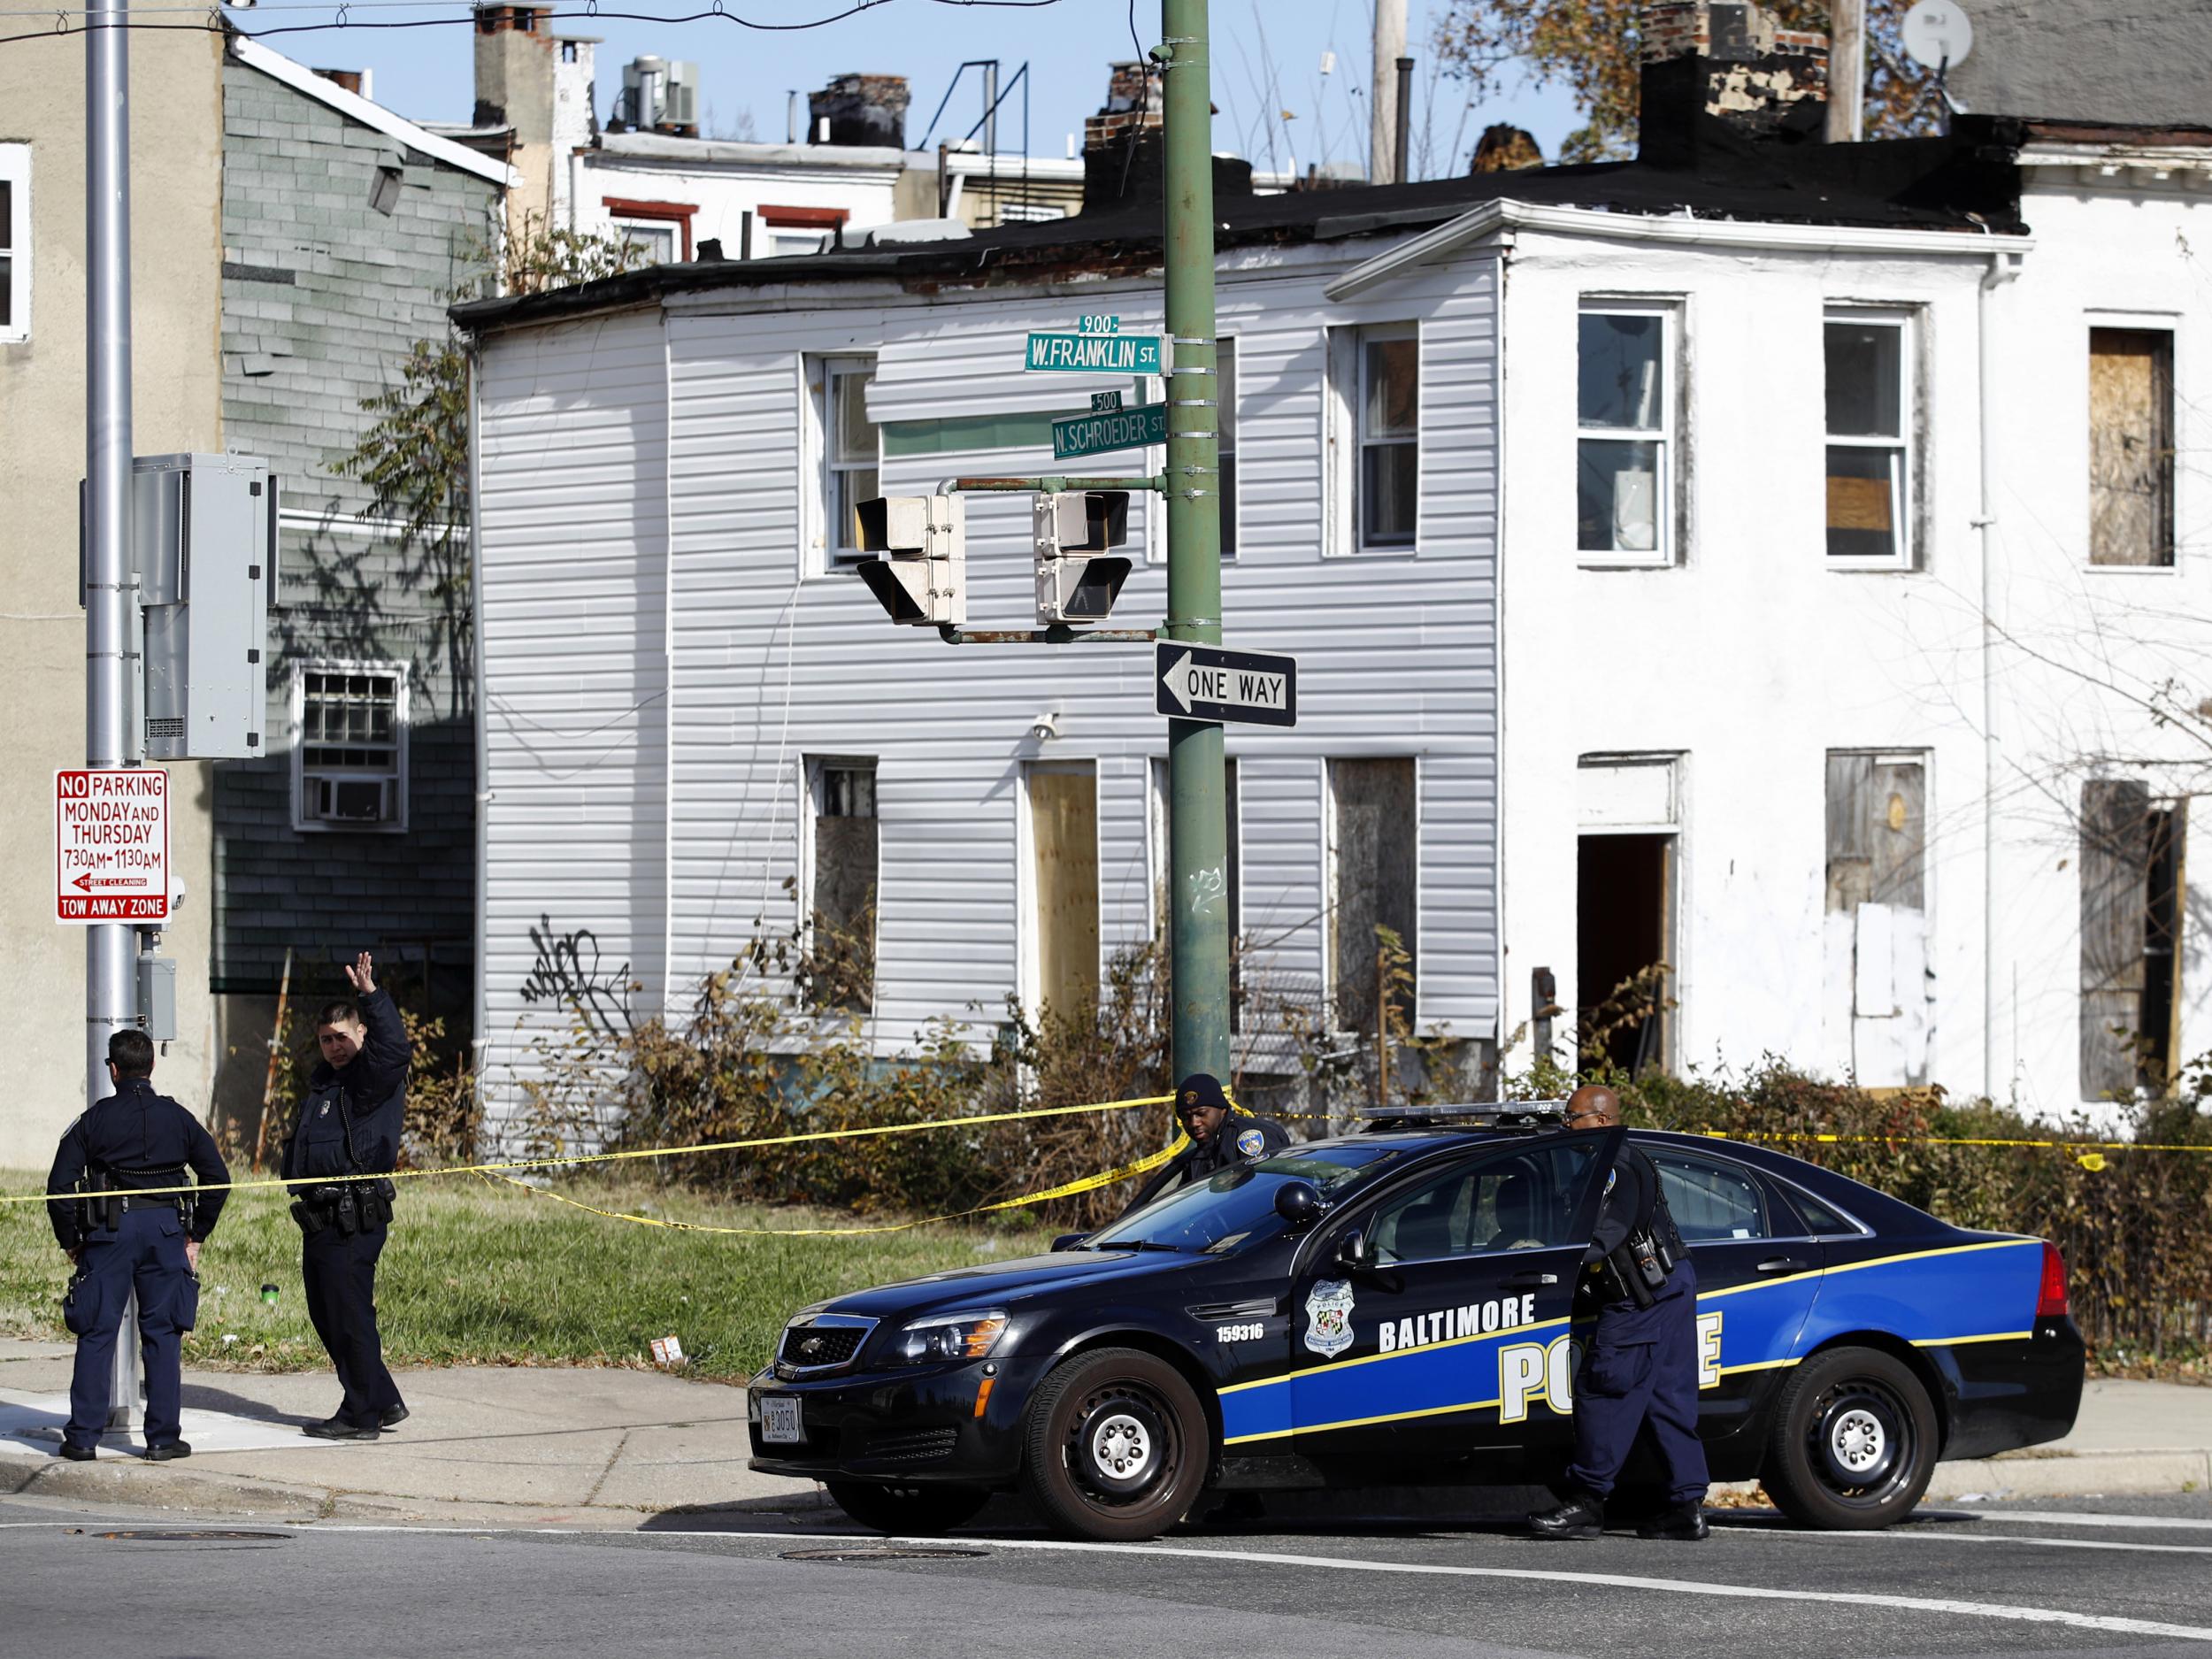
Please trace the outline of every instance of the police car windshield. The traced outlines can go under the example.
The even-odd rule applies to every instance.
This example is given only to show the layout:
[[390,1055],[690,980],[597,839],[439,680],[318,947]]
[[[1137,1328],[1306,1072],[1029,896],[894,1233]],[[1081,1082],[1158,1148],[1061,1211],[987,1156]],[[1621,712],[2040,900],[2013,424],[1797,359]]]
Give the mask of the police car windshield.
[[1284,1225],[1274,1210],[1275,1192],[1288,1179],[1308,1180],[1329,1201],[1402,1156],[1399,1150],[1371,1144],[1302,1146],[1264,1161],[1225,1168],[1207,1180],[1166,1193],[1142,1210],[1111,1225],[1085,1248],[1100,1249],[1154,1248],[1231,1255],[1256,1241],[1275,1236]]

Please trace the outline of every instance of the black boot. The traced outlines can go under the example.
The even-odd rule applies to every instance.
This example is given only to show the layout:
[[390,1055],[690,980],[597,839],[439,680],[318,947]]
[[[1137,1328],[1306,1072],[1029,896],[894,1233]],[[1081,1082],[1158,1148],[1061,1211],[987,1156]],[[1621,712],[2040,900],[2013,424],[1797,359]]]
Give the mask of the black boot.
[[1552,1539],[1586,1540],[1601,1537],[1604,1523],[1603,1500],[1589,1494],[1579,1494],[1569,1496],[1562,1504],[1552,1509],[1530,1514],[1527,1524],[1534,1536]]
[[1686,1541],[1702,1541],[1709,1536],[1709,1530],[1699,1502],[1686,1501],[1671,1504],[1639,1524],[1636,1533],[1640,1539]]

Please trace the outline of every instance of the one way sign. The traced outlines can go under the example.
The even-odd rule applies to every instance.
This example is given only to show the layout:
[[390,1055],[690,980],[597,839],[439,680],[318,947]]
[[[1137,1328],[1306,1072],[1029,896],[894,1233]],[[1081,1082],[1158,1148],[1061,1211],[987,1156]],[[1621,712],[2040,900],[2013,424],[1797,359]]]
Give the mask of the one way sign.
[[1162,715],[1208,721],[1233,722],[1289,727],[1296,724],[1296,664],[1291,656],[1241,652],[1171,641],[1156,642],[1156,710]]

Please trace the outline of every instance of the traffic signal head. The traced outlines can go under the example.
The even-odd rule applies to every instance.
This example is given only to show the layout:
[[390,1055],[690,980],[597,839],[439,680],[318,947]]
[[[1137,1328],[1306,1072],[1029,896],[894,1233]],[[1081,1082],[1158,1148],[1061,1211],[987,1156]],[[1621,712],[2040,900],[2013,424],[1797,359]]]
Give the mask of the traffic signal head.
[[1032,499],[1036,566],[1036,612],[1042,624],[1100,622],[1107,618],[1132,566],[1129,558],[1105,553],[1126,541],[1129,498],[1126,491],[1040,493]]
[[883,556],[860,563],[856,571],[895,623],[919,626],[960,626],[965,622],[964,565],[964,502],[958,495],[938,495],[916,497],[884,497],[861,502],[857,511],[862,550]]

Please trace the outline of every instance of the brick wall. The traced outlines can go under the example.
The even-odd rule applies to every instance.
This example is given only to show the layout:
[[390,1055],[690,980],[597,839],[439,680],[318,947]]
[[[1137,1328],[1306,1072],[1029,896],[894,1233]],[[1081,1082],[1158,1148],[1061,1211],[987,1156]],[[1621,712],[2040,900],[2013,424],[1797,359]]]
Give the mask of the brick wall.
[[[490,222],[497,194],[488,180],[445,166],[257,72],[234,63],[224,67],[222,350],[224,441],[228,449],[271,457],[287,511],[327,521],[285,526],[278,611],[271,618],[269,757],[215,767],[216,919],[212,975],[219,992],[273,990],[288,945],[298,951],[295,989],[329,986],[338,961],[364,946],[379,951],[403,980],[420,981],[426,953],[436,963],[435,1002],[453,1010],[467,1007],[472,924],[475,773],[465,537],[446,555],[399,544],[356,521],[371,492],[331,470],[372,422],[359,403],[394,380],[412,342],[444,336],[446,299]],[[292,694],[297,664],[316,660],[393,662],[407,670],[410,703],[407,823],[403,832],[294,829]],[[380,169],[401,176],[388,214],[372,201]]]

